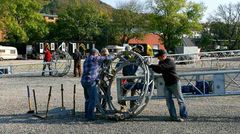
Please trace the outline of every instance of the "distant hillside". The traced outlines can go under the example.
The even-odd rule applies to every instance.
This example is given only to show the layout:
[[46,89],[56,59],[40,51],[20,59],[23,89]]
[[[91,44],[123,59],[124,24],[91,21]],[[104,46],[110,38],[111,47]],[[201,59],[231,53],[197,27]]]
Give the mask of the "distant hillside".
[[[60,12],[64,10],[69,6],[74,5],[74,6],[79,5],[83,2],[87,0],[36,0],[43,5],[43,7],[41,11],[40,11],[41,13],[52,14],[59,14]],[[109,5],[99,0],[92,0],[95,2],[100,6],[108,10],[112,10],[114,8]]]

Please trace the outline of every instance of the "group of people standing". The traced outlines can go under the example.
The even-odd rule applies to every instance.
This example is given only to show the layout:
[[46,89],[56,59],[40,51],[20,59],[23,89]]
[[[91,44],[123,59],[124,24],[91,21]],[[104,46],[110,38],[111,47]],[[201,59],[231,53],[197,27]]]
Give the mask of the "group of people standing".
[[[81,60],[82,56],[78,49],[76,49],[73,55],[74,63],[74,77],[81,76],[81,83],[84,90],[85,104],[85,118],[90,121],[95,119],[95,111],[96,105],[99,100],[99,95],[97,86],[99,81],[99,72],[104,61],[112,60],[113,57],[109,55],[107,48],[102,48],[101,55],[97,49],[93,48],[85,59],[83,65],[83,73],[81,67]],[[161,73],[165,83],[164,93],[166,98],[166,102],[170,116],[172,121],[184,121],[188,117],[188,113],[181,89],[181,83],[176,71],[176,66],[173,60],[167,57],[167,52],[164,50],[159,50],[155,56],[159,59],[159,63],[154,65],[149,65],[149,69],[150,68],[156,73]],[[47,65],[49,70],[49,75],[51,75],[51,68],[50,64],[52,57],[49,47],[45,47],[44,52],[45,56],[44,59],[45,65],[44,63],[42,75],[45,76],[44,71]],[[124,76],[131,75],[131,73],[135,73],[137,69],[137,66],[128,66],[123,69]],[[180,114],[180,118],[177,117],[177,115],[173,99],[173,94],[176,98],[179,106]],[[123,109],[126,104],[125,102],[119,102],[123,107],[120,108]],[[130,94],[134,94],[133,90]],[[122,93],[125,95],[127,92]],[[130,71],[130,73],[126,73]]]
[[[161,73],[163,78],[165,82],[165,86],[164,91],[166,99],[166,102],[170,116],[172,121],[177,121],[181,122],[188,118],[188,114],[186,106],[181,89],[181,85],[179,77],[177,74],[176,70],[176,66],[173,60],[167,57],[167,52],[164,50],[159,50],[157,54],[154,56],[159,59],[159,63],[154,65],[154,64],[148,66],[156,73]],[[96,105],[99,100],[98,95],[97,83],[99,82],[99,70],[101,67],[101,63],[105,60],[111,60],[112,58],[111,56],[107,55],[100,55],[97,49],[92,49],[89,56],[85,59],[83,66],[83,74],[82,76],[81,83],[84,89],[85,105],[85,118],[88,120],[95,120],[95,112],[94,112]],[[173,99],[173,94],[176,98],[179,106],[180,114],[180,118],[178,118],[175,107]],[[125,106],[125,102],[118,102],[123,106]],[[130,66],[135,70],[138,68],[134,66]],[[128,66],[125,71],[130,71]],[[133,92],[130,94],[134,94],[134,90]],[[128,74],[123,74],[126,75],[130,75]],[[126,94],[125,92],[122,94]],[[134,72],[136,71],[131,71]]]

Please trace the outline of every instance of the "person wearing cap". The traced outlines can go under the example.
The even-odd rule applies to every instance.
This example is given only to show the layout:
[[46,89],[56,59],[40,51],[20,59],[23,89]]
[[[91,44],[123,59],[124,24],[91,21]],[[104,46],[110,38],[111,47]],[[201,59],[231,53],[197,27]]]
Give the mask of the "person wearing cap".
[[[171,120],[176,121],[184,121],[188,116],[188,114],[183,96],[181,89],[181,83],[178,75],[176,72],[176,66],[173,60],[167,57],[167,52],[164,50],[159,50],[157,54],[154,56],[156,57],[160,60],[159,61],[158,65],[149,65],[149,69],[150,67],[154,72],[159,73],[161,73],[165,83],[164,93],[166,98],[166,102],[171,119]],[[180,113],[180,118],[177,117],[176,111],[173,100],[172,96],[173,94],[176,98],[178,102]]]
[[101,63],[105,60],[111,60],[111,57],[105,56],[100,56],[99,51],[95,48],[91,50],[90,53],[85,60],[83,64],[83,72],[81,80],[81,83],[84,89],[85,105],[85,118],[89,121],[95,120],[95,115],[94,111],[97,103],[98,103],[99,99],[98,93],[98,89],[97,85],[99,80],[99,72]]

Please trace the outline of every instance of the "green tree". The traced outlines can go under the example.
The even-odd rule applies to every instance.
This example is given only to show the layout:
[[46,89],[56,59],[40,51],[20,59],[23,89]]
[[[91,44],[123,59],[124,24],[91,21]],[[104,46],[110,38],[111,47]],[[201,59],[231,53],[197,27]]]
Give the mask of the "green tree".
[[201,32],[201,37],[199,41],[199,46],[201,47],[201,51],[205,51],[214,50],[212,45],[213,37],[211,34],[210,29],[210,25],[209,23],[205,23],[204,25],[203,23],[203,30]]
[[1,31],[5,31],[5,24],[6,20],[7,12],[8,11],[6,6],[5,5],[7,4],[7,0],[0,0],[0,4],[1,2],[0,7],[0,29]]
[[104,14],[97,5],[93,2],[87,1],[88,2],[81,3],[80,6],[76,7],[70,6],[67,8],[65,12],[59,15],[59,18],[56,24],[56,28],[55,39],[74,40],[93,40],[95,36],[98,36],[101,32],[101,28],[99,27],[103,24],[104,20]]
[[23,0],[19,1],[13,0],[6,0],[2,1],[0,1],[4,3],[3,5],[1,2],[0,9],[3,10],[2,15],[4,18],[2,22],[4,26],[4,31],[6,31],[6,36],[9,41],[21,43],[34,40],[39,39],[45,36],[45,35],[48,31],[46,25],[42,16],[38,11],[40,10],[41,6],[36,1],[32,0]]
[[201,30],[201,25],[199,22],[203,15],[203,12],[205,8],[202,3],[200,4],[192,2],[188,2],[185,0],[148,0],[148,4],[150,8],[151,15],[149,15],[150,21],[150,27],[149,27],[151,31],[158,32],[162,35],[162,38],[166,48],[169,50],[174,51],[175,46],[179,44],[184,34],[186,35],[190,35],[193,31],[197,31]]
[[142,12],[142,5],[136,0],[130,0],[130,1],[125,3],[121,3],[118,9],[114,10],[113,12],[112,19],[112,23],[111,27],[112,31],[112,36],[113,34],[115,38],[115,42],[116,42],[119,44],[128,43],[128,40],[134,37],[140,37],[143,35],[145,26],[146,19],[144,19],[144,15]]
[[102,22],[100,26],[99,24],[100,30],[101,28],[101,33],[98,35],[94,37],[94,39],[96,42],[98,48],[101,48],[110,44],[115,44],[114,39],[114,35],[112,35],[111,26],[111,19],[110,17],[112,16],[108,16],[110,15],[106,13],[105,17],[103,17],[103,21]]

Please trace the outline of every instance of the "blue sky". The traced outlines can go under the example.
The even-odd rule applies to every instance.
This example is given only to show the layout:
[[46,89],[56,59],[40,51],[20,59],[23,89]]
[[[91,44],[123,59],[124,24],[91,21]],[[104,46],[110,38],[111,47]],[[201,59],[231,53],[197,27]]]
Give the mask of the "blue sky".
[[[199,3],[204,3],[204,4],[207,8],[206,12],[205,13],[202,21],[206,21],[206,20],[209,15],[210,14],[214,14],[214,11],[218,9],[217,8],[220,4],[225,5],[230,3],[237,4],[235,3],[240,2],[240,0],[191,0],[191,1]],[[112,7],[116,7],[119,3],[120,2],[129,1],[127,0],[100,0],[108,4],[114,6]],[[147,1],[145,0],[139,0],[142,1]]]

